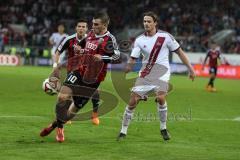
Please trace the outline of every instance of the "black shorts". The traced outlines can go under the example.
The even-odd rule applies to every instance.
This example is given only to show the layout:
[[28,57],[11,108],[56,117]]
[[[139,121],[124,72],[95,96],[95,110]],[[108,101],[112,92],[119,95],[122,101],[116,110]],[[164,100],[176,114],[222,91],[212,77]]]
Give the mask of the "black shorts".
[[216,76],[217,72],[217,67],[210,67],[209,71],[209,75],[210,74],[214,73]]
[[99,87],[100,83],[98,82],[93,83],[89,83],[83,80],[81,74],[80,75],[79,71],[75,71],[68,73],[68,74],[63,84],[63,85],[67,86],[71,88],[73,92],[73,96],[83,97],[88,98],[92,97],[92,96],[95,92],[98,87]]

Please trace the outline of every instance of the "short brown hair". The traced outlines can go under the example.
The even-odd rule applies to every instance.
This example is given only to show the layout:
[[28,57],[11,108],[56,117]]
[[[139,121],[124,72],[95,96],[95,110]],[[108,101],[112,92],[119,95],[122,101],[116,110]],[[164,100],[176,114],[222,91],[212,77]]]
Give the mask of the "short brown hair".
[[76,23],[76,27],[78,24],[79,23],[86,23],[88,28],[88,21],[85,19],[79,19]]
[[110,19],[107,13],[105,12],[99,12],[95,13],[95,14],[93,18],[96,19],[100,19],[101,20],[103,24],[107,24],[108,26]]
[[154,22],[157,22],[158,24],[158,18],[157,14],[152,11],[148,11],[144,13],[143,16],[143,17],[148,16],[152,17]]

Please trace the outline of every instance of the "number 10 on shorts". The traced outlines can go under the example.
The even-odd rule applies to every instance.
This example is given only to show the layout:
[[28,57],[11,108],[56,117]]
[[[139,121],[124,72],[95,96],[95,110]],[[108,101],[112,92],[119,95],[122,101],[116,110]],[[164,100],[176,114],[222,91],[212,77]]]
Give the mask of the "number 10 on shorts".
[[70,75],[67,80],[72,83],[76,83],[75,82],[77,79],[78,78],[74,75]]

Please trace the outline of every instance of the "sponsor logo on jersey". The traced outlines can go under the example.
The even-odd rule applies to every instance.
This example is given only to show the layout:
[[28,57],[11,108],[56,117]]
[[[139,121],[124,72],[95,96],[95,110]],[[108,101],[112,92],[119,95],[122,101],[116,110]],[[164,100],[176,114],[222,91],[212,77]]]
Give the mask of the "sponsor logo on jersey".
[[96,50],[97,49],[97,45],[93,43],[89,42],[87,42],[86,47],[88,49]]

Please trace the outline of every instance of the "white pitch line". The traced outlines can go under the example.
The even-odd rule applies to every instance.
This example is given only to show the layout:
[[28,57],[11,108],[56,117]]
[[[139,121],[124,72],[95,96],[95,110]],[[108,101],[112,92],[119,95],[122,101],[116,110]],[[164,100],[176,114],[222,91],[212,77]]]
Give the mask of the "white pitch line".
[[35,116],[21,115],[0,115],[0,118],[45,118],[47,117],[39,116]]
[[237,117],[232,120],[236,121],[240,121],[240,117]]
[[207,119],[199,118],[194,118],[191,120],[202,121],[234,121],[234,119],[223,118],[223,119],[214,118],[210,119],[206,118]]
[[[205,118],[206,119],[202,118],[193,118],[193,117],[190,119],[179,118],[177,119],[169,119],[169,121],[240,121],[240,117],[237,117],[233,119],[227,118],[217,119],[219,118],[209,118],[211,119]],[[45,119],[49,117],[45,116],[37,116],[21,115],[0,115],[0,118],[22,118],[39,119]],[[157,118],[153,118],[153,117],[149,119],[149,117],[141,117],[139,118],[134,118],[133,121],[140,122],[154,122],[159,121],[159,120],[158,116]],[[100,119],[114,119],[121,120],[121,117],[116,116],[112,117],[108,116],[105,116],[101,117],[100,115]]]

